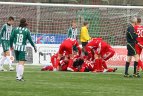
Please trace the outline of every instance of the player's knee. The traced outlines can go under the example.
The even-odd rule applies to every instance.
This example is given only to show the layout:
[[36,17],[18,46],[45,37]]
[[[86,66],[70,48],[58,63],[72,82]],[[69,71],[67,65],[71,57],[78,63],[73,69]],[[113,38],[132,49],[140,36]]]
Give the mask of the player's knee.
[[10,56],[10,52],[9,51],[5,51],[7,52],[4,52],[5,56]]

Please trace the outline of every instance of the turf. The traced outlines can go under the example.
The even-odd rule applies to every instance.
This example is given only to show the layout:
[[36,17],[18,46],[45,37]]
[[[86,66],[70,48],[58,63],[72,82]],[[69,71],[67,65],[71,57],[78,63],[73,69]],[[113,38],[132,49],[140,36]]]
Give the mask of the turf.
[[41,72],[40,70],[40,66],[26,66],[25,68],[25,72],[24,76],[25,80],[24,82],[19,82],[15,80],[15,72],[0,72],[0,96],[142,96],[143,84],[143,78],[124,78],[122,72],[123,74],[123,69],[121,68],[115,73],[108,73],[104,74],[100,73],[99,74],[93,73],[83,73],[63,72]]

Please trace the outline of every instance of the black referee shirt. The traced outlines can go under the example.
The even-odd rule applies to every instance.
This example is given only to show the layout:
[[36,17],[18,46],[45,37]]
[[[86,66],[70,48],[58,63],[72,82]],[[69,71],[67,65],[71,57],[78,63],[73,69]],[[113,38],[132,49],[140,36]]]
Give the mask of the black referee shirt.
[[135,32],[134,28],[130,23],[129,26],[128,26],[126,35],[127,43],[137,43],[137,40],[136,40],[138,36]]

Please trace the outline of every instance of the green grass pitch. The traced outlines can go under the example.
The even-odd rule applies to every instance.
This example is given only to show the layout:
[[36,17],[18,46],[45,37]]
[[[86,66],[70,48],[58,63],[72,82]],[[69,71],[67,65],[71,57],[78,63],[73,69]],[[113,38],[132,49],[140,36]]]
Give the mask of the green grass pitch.
[[15,80],[15,72],[0,72],[0,96],[142,96],[143,94],[143,78],[124,78],[123,75],[123,68],[119,68],[117,72],[115,73],[97,73],[99,74],[93,73],[83,73],[63,72],[41,72],[40,70],[41,66],[27,66],[29,65],[25,66],[25,72],[24,76],[25,80],[24,82],[19,82]]

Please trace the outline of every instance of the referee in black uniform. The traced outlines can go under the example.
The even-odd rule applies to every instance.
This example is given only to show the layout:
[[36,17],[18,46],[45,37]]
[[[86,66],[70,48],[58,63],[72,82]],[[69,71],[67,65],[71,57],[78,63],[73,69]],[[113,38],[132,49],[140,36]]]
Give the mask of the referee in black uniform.
[[127,55],[127,60],[125,66],[125,73],[124,77],[128,77],[132,76],[128,74],[128,70],[130,63],[132,59],[133,56],[135,60],[134,63],[134,72],[133,76],[136,77],[140,77],[140,76],[137,72],[137,68],[136,68],[138,64],[139,56],[139,54],[138,56],[135,49],[135,45],[137,42],[137,40],[136,40],[138,36],[135,32],[134,30],[134,26],[135,26],[137,22],[137,18],[135,17],[131,19],[130,22],[131,22],[128,27],[127,30],[126,36],[127,44],[127,52],[128,50]]

